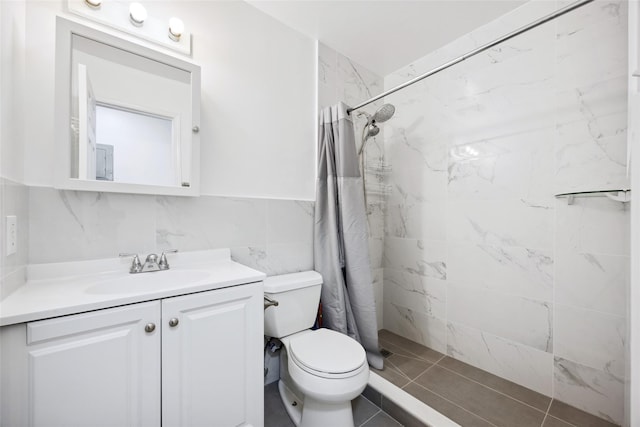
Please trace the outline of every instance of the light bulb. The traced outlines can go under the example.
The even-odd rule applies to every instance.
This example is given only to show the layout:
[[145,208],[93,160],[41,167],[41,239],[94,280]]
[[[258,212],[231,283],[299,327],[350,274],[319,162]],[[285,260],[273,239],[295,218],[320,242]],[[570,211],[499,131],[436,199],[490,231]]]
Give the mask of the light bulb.
[[169,21],[169,32],[168,34],[171,39],[175,41],[179,41],[181,36],[184,32],[184,24],[182,20],[173,16]]
[[129,10],[131,23],[135,26],[140,27],[142,26],[147,17],[147,12],[145,8],[139,3],[136,2],[131,4]]
[[97,9],[101,7],[102,1],[103,0],[85,0],[85,2],[90,8]]

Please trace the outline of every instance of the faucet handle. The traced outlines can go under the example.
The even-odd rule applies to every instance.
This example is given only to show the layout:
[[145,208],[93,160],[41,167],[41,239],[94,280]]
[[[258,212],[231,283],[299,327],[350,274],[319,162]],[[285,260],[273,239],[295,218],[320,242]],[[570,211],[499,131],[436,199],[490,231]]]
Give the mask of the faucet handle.
[[130,269],[130,273],[139,273],[142,269],[142,265],[138,256],[136,253],[121,253],[120,252],[119,257],[128,257],[133,256],[132,264],[131,265]]
[[179,249],[167,249],[162,252],[158,265],[161,270],[165,270],[170,268],[169,264],[165,254],[168,253],[177,253]]

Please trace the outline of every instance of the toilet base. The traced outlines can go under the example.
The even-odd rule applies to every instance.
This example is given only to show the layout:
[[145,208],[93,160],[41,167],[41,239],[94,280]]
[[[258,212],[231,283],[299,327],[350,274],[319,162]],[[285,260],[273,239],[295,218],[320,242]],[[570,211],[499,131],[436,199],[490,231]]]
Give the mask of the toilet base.
[[278,381],[278,387],[280,396],[284,406],[290,418],[296,427],[300,427],[302,416],[303,400],[296,395],[285,383],[282,379]]
[[280,380],[278,386],[281,398],[289,416],[293,422],[298,427],[325,427],[329,426],[354,427],[353,415],[352,410],[351,401],[332,403],[322,402],[306,396],[304,401],[294,394],[287,386],[284,381]]

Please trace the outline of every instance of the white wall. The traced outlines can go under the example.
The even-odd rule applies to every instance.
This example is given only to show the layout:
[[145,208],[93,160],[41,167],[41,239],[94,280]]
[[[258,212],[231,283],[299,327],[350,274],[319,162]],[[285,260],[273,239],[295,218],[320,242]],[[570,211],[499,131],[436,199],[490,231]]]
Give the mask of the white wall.
[[[22,280],[4,281],[0,289],[3,296],[24,281],[24,265],[28,263],[59,262],[110,257],[120,252],[148,253],[171,247],[186,251],[230,246],[234,258],[273,275],[312,268],[312,237],[313,203],[299,201],[313,199],[315,182],[316,52],[315,42],[288,28],[243,2],[145,2],[150,15],[157,17],[179,15],[193,33],[194,60],[202,66],[202,110],[201,119],[202,171],[201,198],[162,197],[53,190],[54,113],[55,16],[63,10],[64,1],[30,1],[25,2],[2,2],[2,130],[10,122],[15,132],[2,141],[2,153],[10,152],[3,164],[2,175],[18,181],[2,179],[3,215],[10,210],[18,215],[21,255],[2,258]],[[24,104],[29,111],[23,120],[16,114]],[[15,16],[18,26],[7,24],[7,19]],[[6,88],[13,88],[13,97],[5,98]],[[217,195],[238,195],[234,199]]]
[[[315,42],[241,1],[221,2],[190,1],[170,2],[150,1],[144,3],[150,15],[161,18],[178,15],[193,34],[193,60],[202,67],[201,135],[201,190],[202,194],[310,200],[314,198],[315,178],[315,119],[316,115],[315,82],[316,47]],[[63,11],[63,1],[28,1],[26,7],[26,78],[27,82],[26,97],[30,118],[38,117],[38,126],[26,127],[25,152],[33,153],[25,159],[24,172],[26,184],[51,187],[53,180],[53,130],[55,42],[55,14]]]
[[15,142],[23,136],[24,131],[20,123],[23,105],[22,98],[22,93],[24,86],[24,77],[25,10],[24,3],[20,1],[0,3],[2,36],[0,40],[0,118],[1,122],[0,131],[0,176],[21,183],[23,179],[23,154],[22,145]]
[[[22,99],[24,64],[25,10],[23,2],[4,2],[0,3],[0,26],[2,33],[0,40],[0,237],[0,290],[0,299],[22,284],[25,279],[25,267],[27,260],[28,222],[26,221],[28,205],[27,188],[22,184],[23,176],[23,150],[21,138],[25,133],[20,121],[22,114]],[[5,222],[7,214],[18,216],[18,238],[17,253],[10,255],[5,254]]]

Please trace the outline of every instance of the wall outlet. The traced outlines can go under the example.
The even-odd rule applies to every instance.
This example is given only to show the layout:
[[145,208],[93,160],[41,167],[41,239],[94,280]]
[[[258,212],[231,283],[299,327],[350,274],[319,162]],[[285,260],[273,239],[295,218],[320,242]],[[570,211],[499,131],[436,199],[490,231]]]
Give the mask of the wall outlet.
[[18,234],[17,225],[17,218],[14,214],[6,217],[6,254],[9,255],[13,254],[17,252],[17,232]]

